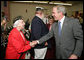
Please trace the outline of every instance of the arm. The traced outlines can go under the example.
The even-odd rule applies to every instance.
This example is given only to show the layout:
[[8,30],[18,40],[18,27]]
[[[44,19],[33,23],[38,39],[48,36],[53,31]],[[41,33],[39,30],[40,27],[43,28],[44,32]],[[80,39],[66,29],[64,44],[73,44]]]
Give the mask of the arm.
[[74,20],[73,25],[73,30],[74,36],[76,40],[76,44],[75,49],[73,53],[74,54],[80,57],[83,49],[83,33],[82,28],[78,20]]
[[14,34],[12,35],[11,35],[9,40],[18,53],[21,53],[26,51],[32,48],[31,47],[31,45],[30,47],[28,40],[26,44],[27,45],[24,45],[19,41],[20,37],[19,40],[15,34]]
[[54,36],[53,25],[55,24],[53,24],[51,29],[48,34],[47,34],[40,39],[39,40],[38,42],[37,40],[38,44],[40,44],[48,40],[52,37]]

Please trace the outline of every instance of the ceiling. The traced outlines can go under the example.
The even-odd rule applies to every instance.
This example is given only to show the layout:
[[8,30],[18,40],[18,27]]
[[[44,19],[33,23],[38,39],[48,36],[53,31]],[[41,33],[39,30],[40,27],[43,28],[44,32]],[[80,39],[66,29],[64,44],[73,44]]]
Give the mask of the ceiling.
[[41,3],[45,4],[43,3],[48,4],[52,3],[55,4],[53,3],[59,4],[57,3],[61,4],[59,3],[68,4],[73,4],[70,6],[82,3],[83,5],[83,1],[12,1],[15,2],[20,2],[33,3]]

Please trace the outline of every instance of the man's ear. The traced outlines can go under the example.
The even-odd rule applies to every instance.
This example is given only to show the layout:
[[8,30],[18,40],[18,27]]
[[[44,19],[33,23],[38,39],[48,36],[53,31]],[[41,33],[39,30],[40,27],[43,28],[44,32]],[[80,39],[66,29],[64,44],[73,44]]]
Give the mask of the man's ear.
[[42,15],[42,12],[39,12],[40,15]]
[[63,13],[61,12],[58,13],[61,15],[63,15]]

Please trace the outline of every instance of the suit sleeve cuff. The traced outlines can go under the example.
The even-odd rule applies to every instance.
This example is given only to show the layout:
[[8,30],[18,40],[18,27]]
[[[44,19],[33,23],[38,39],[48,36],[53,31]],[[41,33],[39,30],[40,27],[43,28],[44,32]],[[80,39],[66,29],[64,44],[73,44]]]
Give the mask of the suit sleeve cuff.
[[39,43],[39,41],[37,40],[38,45]]

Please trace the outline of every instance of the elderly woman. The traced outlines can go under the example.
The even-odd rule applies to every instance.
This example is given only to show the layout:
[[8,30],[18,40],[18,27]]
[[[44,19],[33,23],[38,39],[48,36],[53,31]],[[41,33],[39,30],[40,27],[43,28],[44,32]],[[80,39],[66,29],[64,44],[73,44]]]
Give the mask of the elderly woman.
[[14,27],[12,30],[9,35],[8,42],[6,50],[6,54],[5,58],[8,59],[20,59],[18,58],[23,59],[25,59],[25,53],[24,52],[28,51],[28,50],[32,48],[30,47],[34,47],[33,42],[29,43],[31,42],[27,41],[23,34],[21,30],[25,28],[24,27],[25,24],[22,17],[20,16],[19,16],[14,19],[14,23],[13,27]]

